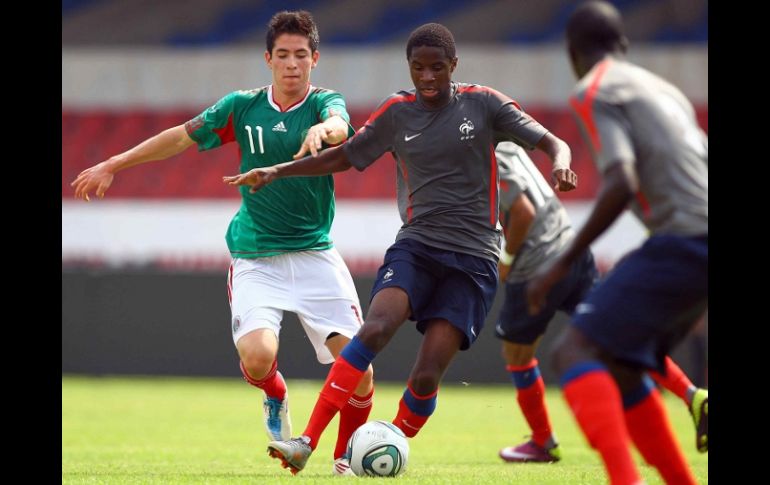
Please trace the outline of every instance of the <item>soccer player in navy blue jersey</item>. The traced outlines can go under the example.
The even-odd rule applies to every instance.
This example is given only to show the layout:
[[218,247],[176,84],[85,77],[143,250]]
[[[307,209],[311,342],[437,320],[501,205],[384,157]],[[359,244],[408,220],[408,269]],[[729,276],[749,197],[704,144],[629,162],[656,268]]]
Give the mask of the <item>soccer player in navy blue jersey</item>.
[[539,148],[553,160],[553,185],[562,191],[575,189],[578,177],[570,170],[571,154],[568,146],[527,114],[510,98],[487,86],[452,82],[452,74],[458,63],[452,33],[440,24],[430,23],[415,29],[407,42],[406,55],[414,89],[398,92],[384,99],[365,124],[347,143],[314,156],[223,178],[231,185],[249,185],[252,192],[285,177],[319,175],[355,168],[362,171],[386,152],[392,152],[398,165],[397,201],[403,223],[379,270],[363,327],[334,362],[306,429],[300,438],[269,443],[268,452],[294,473],[302,470],[326,426],[348,399],[366,369],[407,318],[414,321],[424,337],[393,423],[409,437],[415,436],[435,410],[440,380],[458,350],[468,349],[480,333],[496,292],[501,234],[498,201],[498,169],[494,146],[505,139],[529,149]]

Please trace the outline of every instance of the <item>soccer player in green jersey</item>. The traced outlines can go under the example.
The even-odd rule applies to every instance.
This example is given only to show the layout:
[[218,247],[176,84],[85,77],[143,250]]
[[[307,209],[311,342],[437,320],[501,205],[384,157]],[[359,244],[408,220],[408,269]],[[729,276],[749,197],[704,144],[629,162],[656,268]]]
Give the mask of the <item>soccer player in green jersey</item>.
[[[265,426],[271,440],[289,439],[291,432],[286,384],[277,367],[278,337],[284,310],[297,313],[321,363],[331,363],[362,325],[360,305],[350,273],[333,245],[329,233],[335,210],[333,178],[328,176],[285,179],[255,193],[241,186],[242,205],[228,227],[226,239],[232,258],[227,283],[232,315],[232,336],[240,358],[240,367],[246,381],[264,391]],[[142,163],[169,158],[197,144],[199,151],[212,149],[233,141],[238,143],[241,155],[240,173],[311,153],[314,157],[323,146],[340,144],[353,134],[343,97],[338,93],[311,85],[309,77],[319,58],[317,28],[310,14],[304,11],[283,12],[273,15],[269,24],[265,60],[272,73],[272,85],[260,88],[230,93],[187,123],[168,129],[130,149],[83,171],[72,183],[76,197],[88,201],[90,192],[102,198],[117,172]],[[373,394],[372,370],[371,365],[342,411],[333,470],[335,474],[352,474],[343,456],[348,438],[369,416]]]

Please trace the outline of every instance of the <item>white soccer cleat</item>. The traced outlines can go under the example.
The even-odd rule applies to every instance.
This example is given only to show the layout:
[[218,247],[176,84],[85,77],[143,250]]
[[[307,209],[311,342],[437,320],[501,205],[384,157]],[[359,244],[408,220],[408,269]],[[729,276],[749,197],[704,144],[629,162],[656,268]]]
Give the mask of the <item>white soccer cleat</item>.
[[266,397],[263,402],[264,410],[264,423],[267,434],[270,440],[277,441],[290,440],[292,429],[288,405],[288,391],[283,400],[280,400],[276,398]]
[[333,475],[338,476],[355,476],[355,474],[350,467],[349,458],[344,455],[343,456],[335,460],[333,464]]

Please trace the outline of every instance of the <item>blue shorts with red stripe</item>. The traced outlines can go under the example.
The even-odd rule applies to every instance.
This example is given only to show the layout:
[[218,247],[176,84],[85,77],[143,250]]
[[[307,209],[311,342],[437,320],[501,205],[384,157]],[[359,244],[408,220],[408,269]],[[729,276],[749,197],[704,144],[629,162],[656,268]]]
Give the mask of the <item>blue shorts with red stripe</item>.
[[394,243],[386,252],[383,265],[379,269],[371,294],[371,298],[384,288],[395,287],[401,288],[407,293],[412,312],[410,319],[417,322],[417,329],[423,334],[429,319],[446,319],[466,335],[460,350],[467,350],[480,334],[496,293],[498,274],[496,263],[491,260],[467,254],[432,247],[415,240],[405,238]]
[[588,295],[575,311],[572,323],[590,339],[615,358],[632,366],[664,372],[664,358],[687,334],[708,306],[708,235],[689,237],[670,235],[657,235],[651,237],[638,249],[622,260]]

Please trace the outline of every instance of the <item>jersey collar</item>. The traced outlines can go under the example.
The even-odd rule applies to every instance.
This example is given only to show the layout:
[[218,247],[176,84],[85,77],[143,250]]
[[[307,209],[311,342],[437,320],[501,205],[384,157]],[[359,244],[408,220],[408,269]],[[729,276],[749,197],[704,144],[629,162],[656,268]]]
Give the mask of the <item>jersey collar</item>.
[[309,95],[313,88],[313,86],[309,84],[305,96],[299,101],[290,106],[286,109],[282,109],[282,108],[274,99],[273,85],[271,84],[268,89],[267,97],[269,103],[276,111],[281,112],[288,112],[296,109],[300,107],[307,99]]

